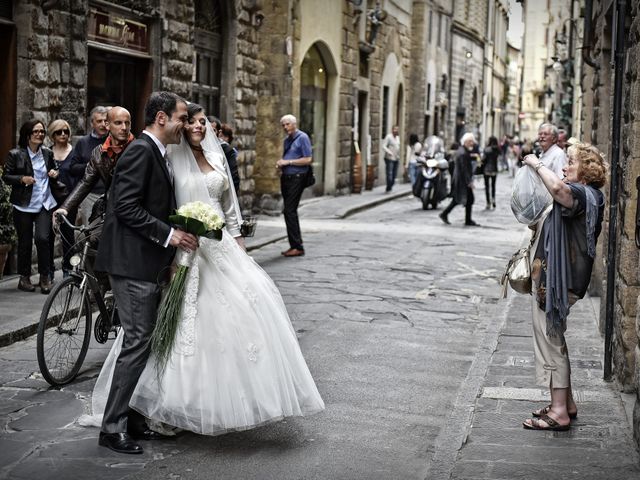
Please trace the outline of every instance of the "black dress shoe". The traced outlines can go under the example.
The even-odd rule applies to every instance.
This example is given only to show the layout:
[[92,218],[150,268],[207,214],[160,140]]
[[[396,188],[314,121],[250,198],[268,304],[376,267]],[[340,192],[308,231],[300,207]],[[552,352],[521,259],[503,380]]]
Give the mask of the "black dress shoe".
[[100,432],[99,439],[99,445],[104,446],[118,453],[133,454],[143,454],[143,448],[135,442],[128,433],[108,433]]
[[450,225],[450,221],[448,220],[448,216],[443,212],[438,215],[439,217],[445,224]]
[[132,430],[127,433],[135,440],[160,440],[170,438],[170,436],[159,433],[148,428],[141,431],[136,431]]
[[478,223],[472,220],[465,222],[465,226],[481,226]]

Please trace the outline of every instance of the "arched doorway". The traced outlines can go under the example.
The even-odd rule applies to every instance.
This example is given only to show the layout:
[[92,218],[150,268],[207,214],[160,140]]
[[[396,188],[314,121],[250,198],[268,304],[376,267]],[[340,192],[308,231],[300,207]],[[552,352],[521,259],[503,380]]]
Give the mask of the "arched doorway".
[[301,66],[300,116],[298,127],[303,131],[308,134],[311,140],[313,152],[313,166],[316,179],[316,184],[313,188],[314,193],[322,193],[324,189],[325,173],[325,148],[328,78],[326,65],[317,46],[313,44],[307,52]]

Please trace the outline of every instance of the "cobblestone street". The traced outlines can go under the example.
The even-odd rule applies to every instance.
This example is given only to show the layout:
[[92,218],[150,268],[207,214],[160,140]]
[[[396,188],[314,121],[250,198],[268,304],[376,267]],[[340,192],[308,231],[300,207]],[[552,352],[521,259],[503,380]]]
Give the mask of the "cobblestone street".
[[[307,418],[290,419],[254,430],[207,438],[183,432],[174,440],[145,443],[142,457],[119,455],[97,445],[98,429],[78,426],[76,419],[90,408],[90,393],[109,346],[92,345],[78,380],[61,390],[49,389],[38,373],[34,337],[0,349],[1,479],[56,478],[135,479],[299,479],[548,478],[556,471],[559,478],[630,478],[638,474],[637,461],[623,407],[616,392],[602,381],[601,341],[596,332],[589,298],[572,312],[580,326],[568,340],[576,366],[579,406],[585,405],[576,428],[558,435],[524,431],[519,424],[547,395],[533,384],[529,299],[522,296],[500,301],[497,281],[507,258],[525,238],[525,229],[514,221],[506,202],[510,181],[504,174],[499,179],[498,210],[486,212],[477,201],[474,217],[483,227],[463,228],[462,209],[453,210],[451,227],[441,223],[434,211],[423,211],[415,198],[406,196],[340,220],[319,199],[305,206],[302,223],[307,256],[290,259],[281,258],[282,240],[251,252],[276,282],[285,299],[304,354],[328,408],[323,413]],[[260,229],[281,226],[282,218],[261,218]]]

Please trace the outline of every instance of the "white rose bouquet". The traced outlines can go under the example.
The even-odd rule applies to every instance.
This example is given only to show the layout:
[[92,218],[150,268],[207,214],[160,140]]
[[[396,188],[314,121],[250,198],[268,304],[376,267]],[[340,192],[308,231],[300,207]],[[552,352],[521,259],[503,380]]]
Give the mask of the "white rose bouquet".
[[[159,307],[157,321],[151,339],[151,349],[155,357],[159,373],[165,368],[174,344],[176,332],[177,332],[188,271],[195,256],[195,252],[186,253],[180,249],[176,257],[177,270],[168,287],[165,295]],[[169,216],[169,221],[183,230],[192,234],[218,240],[222,240],[222,230],[225,225],[223,220],[210,205],[200,201],[195,201],[183,205],[177,210],[175,215]]]

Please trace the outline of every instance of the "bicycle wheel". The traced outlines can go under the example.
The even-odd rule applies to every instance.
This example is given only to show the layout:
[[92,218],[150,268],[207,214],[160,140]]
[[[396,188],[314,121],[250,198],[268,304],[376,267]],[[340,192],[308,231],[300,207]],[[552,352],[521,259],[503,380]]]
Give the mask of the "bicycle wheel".
[[42,312],[37,332],[37,356],[40,370],[45,380],[53,386],[63,385],[72,381],[77,374],[85,358],[89,345],[91,333],[91,310],[88,295],[83,296],[79,278],[69,277],[55,285],[46,300]]

